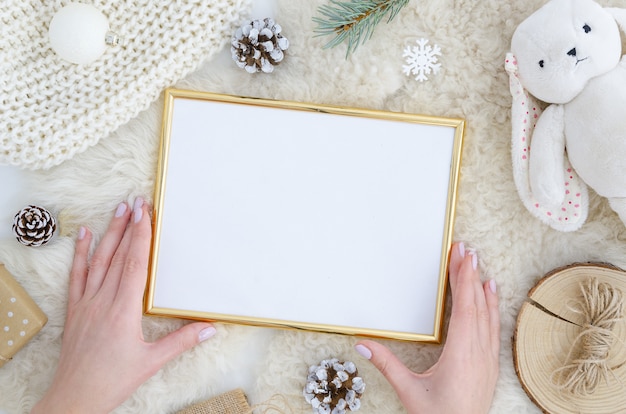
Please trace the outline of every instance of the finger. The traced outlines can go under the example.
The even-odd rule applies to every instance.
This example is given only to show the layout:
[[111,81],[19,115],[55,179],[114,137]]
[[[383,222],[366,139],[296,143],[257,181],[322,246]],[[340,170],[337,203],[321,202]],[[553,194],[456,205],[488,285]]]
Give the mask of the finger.
[[135,263],[129,263],[129,258],[128,254],[132,247],[137,242],[133,237],[135,230],[134,222],[135,212],[143,206],[144,202],[142,198],[138,197],[135,201],[133,206],[133,210],[131,214],[131,221],[126,228],[124,234],[112,259],[104,281],[102,289],[109,295],[110,299],[114,299],[118,294],[121,282],[128,267]]
[[499,358],[500,344],[500,324],[499,301],[497,293],[496,282],[492,279],[484,284],[484,293],[489,314],[489,326],[491,341],[491,349],[496,359]]
[[477,268],[475,268],[477,259],[475,253],[471,252],[467,252],[465,256],[461,259],[456,271],[451,273],[451,284],[453,307],[461,307],[474,306],[476,301],[476,288],[477,286],[482,293],[482,289]]
[[69,278],[68,309],[73,307],[83,296],[85,289],[88,271],[88,258],[90,243],[91,245],[92,235],[90,231],[84,227],[80,227],[78,237],[76,243],[75,252]]
[[479,273],[477,269],[477,259],[475,253],[469,251],[460,264],[458,273],[456,276],[455,288],[452,294],[452,310],[450,320],[450,326],[448,330],[449,337],[458,336],[466,340],[477,335],[482,335],[479,321],[481,313],[486,312],[486,305],[482,285],[479,278]]
[[475,281],[475,287],[480,287],[480,279],[478,269],[477,271],[478,263],[476,254],[473,249],[466,248],[463,242],[460,242],[453,245],[450,256],[449,272],[449,276],[452,294],[453,298],[457,287],[457,283],[460,277],[461,268],[467,262],[471,263],[473,272],[469,275],[466,273],[463,275],[474,277]]
[[480,279],[480,273],[478,270],[478,258],[476,252],[473,251],[468,255],[471,256],[472,262],[471,270],[467,269],[471,276],[474,294],[474,302],[476,309],[476,326],[478,333],[479,342],[484,346],[488,346],[491,338],[490,327],[490,314],[485,297],[484,286]]
[[216,330],[214,326],[210,324],[201,322],[196,322],[184,326],[176,331],[171,333],[152,344],[154,356],[154,360],[157,362],[156,367],[157,370],[166,363],[184,352],[192,348],[198,344],[212,337],[216,334]]
[[89,263],[89,272],[85,291],[85,295],[93,296],[98,292],[107,273],[112,259],[123,237],[130,215],[128,207],[126,203],[120,203],[117,208],[114,216],[104,236]]
[[411,371],[385,346],[376,342],[368,340],[358,342],[355,348],[359,354],[370,360],[372,363],[382,374],[392,386],[398,395],[402,398],[412,391],[411,391],[414,386],[415,374]]
[[460,266],[466,254],[466,250],[465,246],[463,242],[453,244],[450,254],[449,269],[449,280],[451,288],[453,294],[456,288],[456,283]]
[[148,271],[152,234],[151,219],[148,206],[139,198],[135,205],[130,226],[131,234],[130,242],[127,253],[117,295],[119,303],[123,304],[129,304],[141,307],[143,294],[145,290]]
[[106,296],[109,301],[114,300],[118,292],[121,278],[122,279],[127,257],[128,251],[131,245],[132,234],[131,227],[128,225],[117,248],[112,258],[108,269],[102,282],[98,295],[103,297]]

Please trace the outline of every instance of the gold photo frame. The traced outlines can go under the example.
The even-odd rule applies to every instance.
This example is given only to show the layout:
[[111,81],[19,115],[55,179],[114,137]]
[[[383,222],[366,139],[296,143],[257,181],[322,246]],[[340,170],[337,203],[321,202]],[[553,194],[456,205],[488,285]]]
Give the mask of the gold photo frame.
[[154,237],[144,311],[151,315],[296,329],[434,343],[440,342],[453,225],[465,122],[458,119],[315,104],[241,97],[168,88],[165,94],[162,132],[154,201]]

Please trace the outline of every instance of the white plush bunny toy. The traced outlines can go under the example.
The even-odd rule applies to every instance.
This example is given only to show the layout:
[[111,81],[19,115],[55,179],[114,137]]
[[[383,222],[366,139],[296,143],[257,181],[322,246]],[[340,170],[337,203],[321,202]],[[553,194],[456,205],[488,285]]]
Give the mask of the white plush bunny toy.
[[[571,231],[580,228],[586,219],[588,206],[587,186],[608,199],[613,210],[617,212],[622,221],[626,224],[626,63],[622,56],[619,25],[623,30],[626,24],[626,9],[604,8],[591,0],[551,0],[518,26],[512,38],[511,51],[507,56],[505,67],[510,76],[510,87],[513,98],[512,115],[512,152],[515,181],[519,194],[528,210],[543,221],[559,231]],[[534,98],[549,104],[543,112]]]

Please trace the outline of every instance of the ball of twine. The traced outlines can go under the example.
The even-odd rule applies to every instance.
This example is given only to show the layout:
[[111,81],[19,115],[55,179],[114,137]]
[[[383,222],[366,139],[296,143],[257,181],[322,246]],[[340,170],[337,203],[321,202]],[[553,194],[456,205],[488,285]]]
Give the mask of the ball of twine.
[[564,365],[553,372],[552,383],[560,390],[569,392],[577,396],[587,396],[594,393],[597,387],[604,381],[608,383],[612,371],[608,364],[609,354],[616,338],[614,331],[615,325],[623,320],[623,295],[621,290],[608,283],[600,282],[595,278],[590,278],[580,284],[581,297],[577,306],[572,310],[581,314],[583,318],[582,330],[574,340]]

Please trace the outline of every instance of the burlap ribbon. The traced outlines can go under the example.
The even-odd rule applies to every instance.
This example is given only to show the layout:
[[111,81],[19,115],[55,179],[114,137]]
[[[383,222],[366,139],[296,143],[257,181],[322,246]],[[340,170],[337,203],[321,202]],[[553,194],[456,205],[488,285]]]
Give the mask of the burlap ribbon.
[[252,410],[248,404],[245,394],[241,389],[236,389],[217,396],[205,401],[190,406],[178,412],[177,414],[251,414]]

